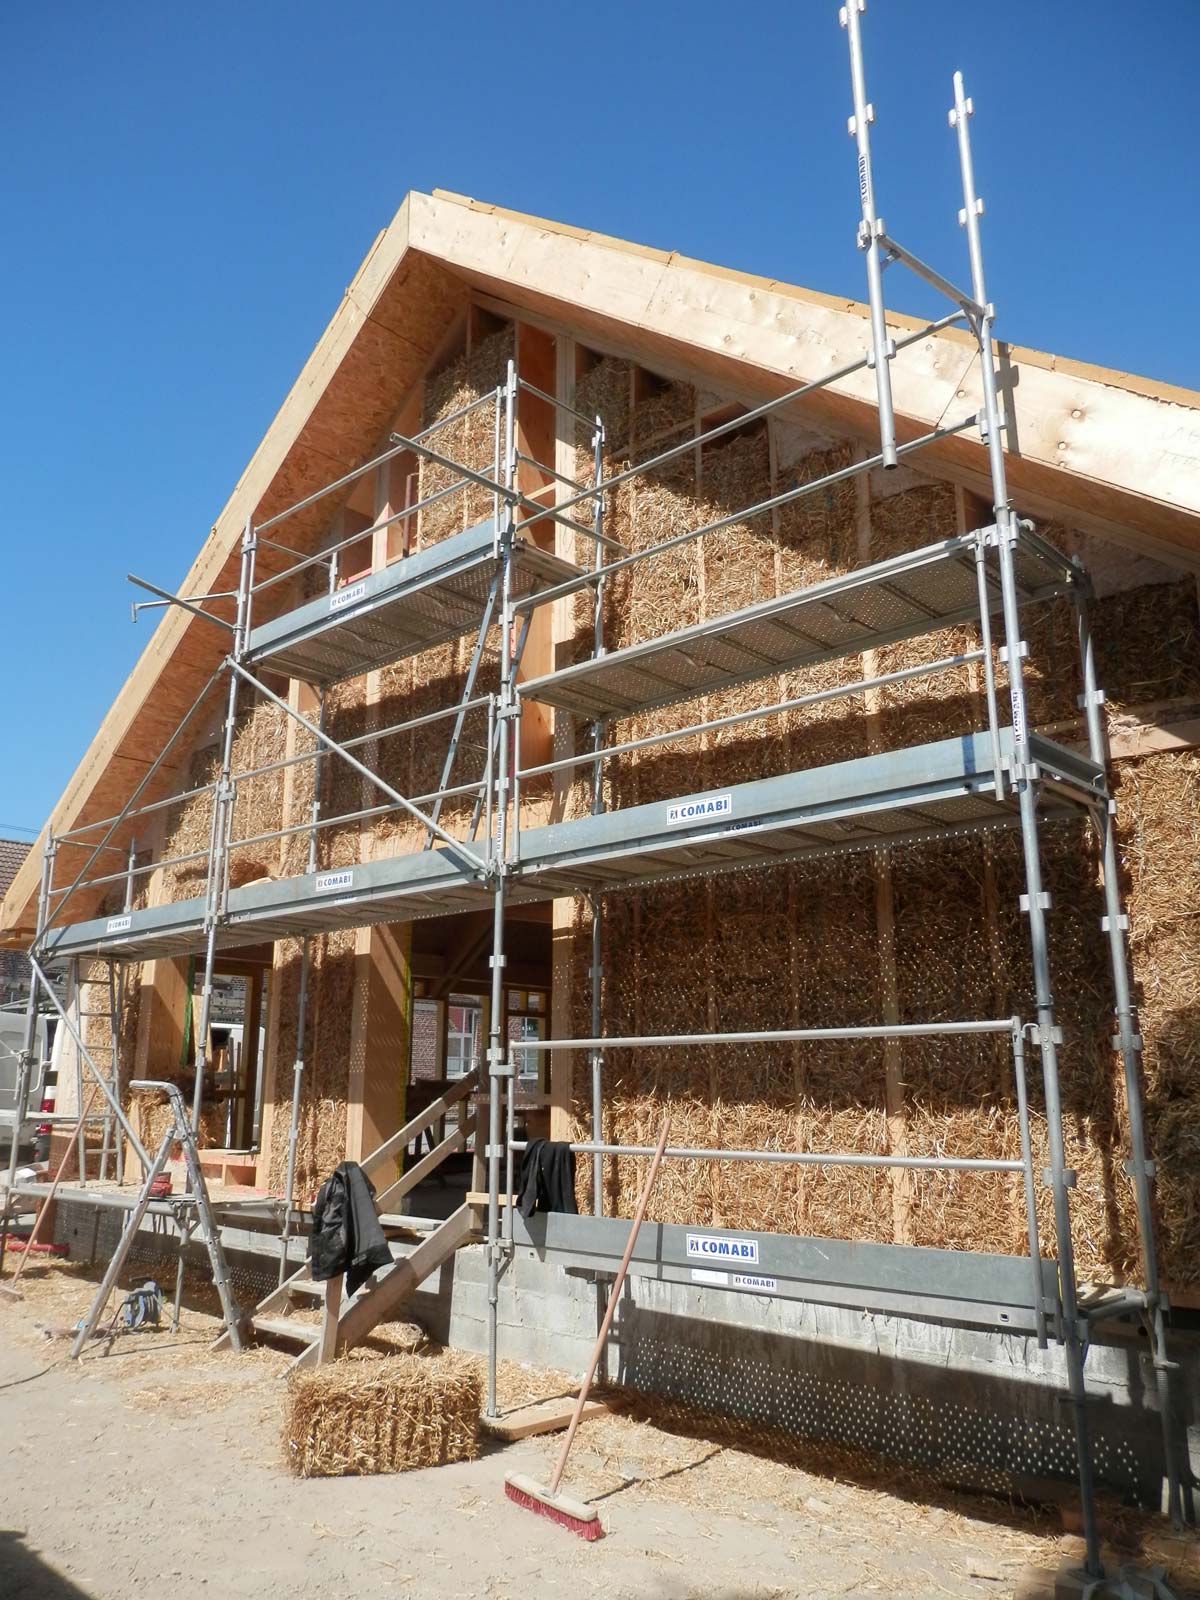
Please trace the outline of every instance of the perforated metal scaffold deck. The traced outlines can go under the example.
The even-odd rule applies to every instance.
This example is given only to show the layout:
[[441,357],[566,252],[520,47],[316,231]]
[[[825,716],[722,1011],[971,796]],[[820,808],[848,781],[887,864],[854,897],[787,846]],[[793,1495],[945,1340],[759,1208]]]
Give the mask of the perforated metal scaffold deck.
[[[979,618],[975,533],[935,544],[778,598],[774,598],[590,660],[521,685],[521,695],[595,719],[627,715],[741,684],[778,672],[805,667]],[[1060,553],[1031,533],[1022,532],[1014,554],[1021,603],[1065,593],[1079,579],[1075,568]],[[1000,584],[993,567],[984,576],[993,611],[1001,610]]]
[[[905,842],[961,829],[1015,825],[1019,818],[1011,780],[1012,730],[1000,730],[1001,783],[998,795],[990,735],[980,733],[583,818],[572,822],[520,831],[518,881],[556,895],[617,889],[634,883],[780,862],[806,855]],[[1030,757],[1038,778],[1042,814],[1080,817],[1105,798],[1104,771],[1094,762],[1036,735],[1030,737]]]
[[[397,660],[476,630],[502,561],[494,524],[490,519],[251,629],[246,654],[247,663],[316,683],[336,681]],[[514,596],[527,597],[539,588],[579,577],[581,568],[519,537],[512,548],[512,586]]]

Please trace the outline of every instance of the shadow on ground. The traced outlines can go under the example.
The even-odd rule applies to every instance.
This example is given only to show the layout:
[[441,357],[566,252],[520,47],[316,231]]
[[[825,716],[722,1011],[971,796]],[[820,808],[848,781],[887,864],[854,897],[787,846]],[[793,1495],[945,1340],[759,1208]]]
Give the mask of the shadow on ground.
[[48,1565],[40,1555],[26,1547],[23,1534],[13,1530],[0,1530],[0,1594],[18,1597],[22,1600],[90,1600],[88,1594]]

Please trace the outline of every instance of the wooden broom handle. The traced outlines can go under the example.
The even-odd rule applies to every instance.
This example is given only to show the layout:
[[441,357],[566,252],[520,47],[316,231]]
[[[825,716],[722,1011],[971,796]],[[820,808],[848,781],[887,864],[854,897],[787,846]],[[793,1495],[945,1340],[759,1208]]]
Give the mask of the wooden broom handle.
[[662,1161],[669,1133],[669,1117],[664,1117],[662,1129],[640,1197],[620,1267],[609,1298],[605,1314],[574,1409],[549,1489],[551,1498],[557,1493],[569,1453],[612,1322],[653,1186]]

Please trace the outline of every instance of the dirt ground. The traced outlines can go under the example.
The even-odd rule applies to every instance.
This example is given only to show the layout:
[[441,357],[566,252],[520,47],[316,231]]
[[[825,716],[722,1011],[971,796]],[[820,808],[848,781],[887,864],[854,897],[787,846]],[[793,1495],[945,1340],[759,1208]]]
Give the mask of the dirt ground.
[[[66,1360],[67,1342],[41,1330],[69,1327],[88,1305],[94,1284],[75,1266],[30,1264],[21,1304],[0,1296],[0,1486],[0,1595],[6,1600],[124,1600],[142,1593],[335,1600],[359,1594],[532,1600],[561,1595],[721,1600],[849,1596],[1043,1596],[1051,1573],[1077,1556],[1078,1544],[1054,1513],[950,1493],[886,1463],[852,1462],[790,1448],[787,1461],[774,1458],[745,1430],[726,1434],[635,1407],[582,1426],[564,1487],[599,1506],[607,1537],[589,1545],[504,1500],[503,1475],[514,1468],[545,1480],[553,1439],[486,1447],[478,1460],[395,1476],[295,1479],[285,1468],[281,1437],[287,1355],[262,1348],[240,1356],[207,1350],[217,1323],[207,1308],[186,1308],[180,1332],[138,1332],[95,1343],[78,1364]],[[1200,1586],[1200,1552],[1194,1539],[1174,1539],[1165,1524],[1126,1516],[1107,1525],[1119,1559],[1157,1560],[1170,1567],[1181,1590]],[[561,1378],[506,1367],[504,1403],[560,1390]],[[397,1327],[395,1345],[418,1337],[410,1327]]]

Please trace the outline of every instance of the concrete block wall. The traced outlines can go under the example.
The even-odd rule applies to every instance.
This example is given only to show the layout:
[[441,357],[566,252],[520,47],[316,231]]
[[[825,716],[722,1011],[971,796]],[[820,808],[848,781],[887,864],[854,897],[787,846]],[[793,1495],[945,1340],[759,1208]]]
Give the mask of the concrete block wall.
[[[1075,1478],[1075,1452],[1062,1353],[1055,1345],[1040,1351],[1034,1338],[633,1277],[626,1284],[606,1353],[605,1375],[614,1382],[807,1438],[844,1445],[929,1468],[947,1482],[1001,1494],[1070,1499]],[[1154,1377],[1144,1339],[1132,1332],[1092,1346],[1086,1368],[1098,1481],[1128,1501],[1159,1509],[1163,1498],[1163,1443]],[[611,1281],[541,1260],[530,1249],[518,1249],[498,1291],[500,1358],[579,1375],[587,1364]],[[487,1270],[482,1245],[459,1250],[412,1298],[407,1312],[437,1340],[482,1355],[487,1348]],[[1200,1482],[1200,1337],[1180,1332],[1175,1338],[1173,1437],[1194,1482]],[[224,1236],[236,1289],[245,1304],[266,1293],[277,1281],[278,1239],[269,1234],[229,1228]],[[60,1204],[55,1236],[85,1260],[95,1239],[98,1261],[116,1247],[120,1213],[103,1211],[96,1231],[93,1206]],[[159,1265],[167,1240],[140,1239],[135,1258]],[[208,1278],[202,1247],[192,1246],[195,1271]],[[303,1260],[304,1241],[293,1242],[295,1264]]]
[[[924,1466],[956,1483],[1003,1494],[1062,1495],[1075,1481],[1075,1449],[1062,1352],[1055,1345],[1041,1351],[1033,1338],[631,1277],[626,1285],[606,1354],[606,1375],[616,1382],[805,1437],[847,1445]],[[1125,1498],[1157,1508],[1163,1489],[1163,1445],[1153,1373],[1144,1340],[1132,1337],[1092,1346],[1087,1365],[1097,1478]],[[577,1374],[585,1367],[605,1304],[608,1281],[538,1260],[532,1251],[520,1249],[499,1287],[500,1357]],[[481,1246],[461,1250],[411,1301],[413,1315],[436,1337],[462,1350],[486,1352],[487,1273]],[[1179,1342],[1173,1425],[1181,1454],[1200,1472],[1200,1341]]]

